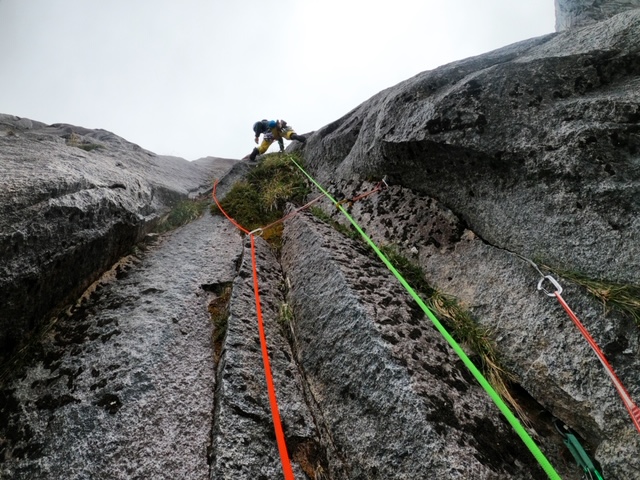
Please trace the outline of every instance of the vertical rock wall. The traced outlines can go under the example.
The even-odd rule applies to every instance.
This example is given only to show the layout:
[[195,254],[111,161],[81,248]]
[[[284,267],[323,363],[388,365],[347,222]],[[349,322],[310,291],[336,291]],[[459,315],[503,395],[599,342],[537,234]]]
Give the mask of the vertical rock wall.
[[348,479],[465,478],[502,479],[542,478],[544,474],[529,451],[502,418],[498,410],[414,301],[376,257],[371,257],[367,248],[342,236],[330,227],[310,217],[299,215],[286,223],[282,263],[290,288],[290,297],[296,316],[294,332],[300,369],[305,373],[308,389],[332,443],[341,456],[348,474]]
[[231,281],[235,274],[235,264],[241,250],[240,237],[223,219],[206,216],[164,238],[141,256],[119,266],[71,316],[63,316],[38,342],[31,345],[21,363],[13,365],[10,372],[2,371],[0,390],[0,478],[4,480],[61,479],[68,480],[141,478],[206,480],[209,475],[208,452],[214,408],[214,371],[211,339],[212,329],[207,304],[211,297],[208,285]]
[[212,177],[227,170],[232,162],[218,159],[189,162],[180,158],[158,156],[109,132],[59,124],[49,126],[26,119],[0,114],[0,161],[3,171],[0,181],[0,361],[10,357],[35,330],[57,309],[76,299],[87,287],[131,249],[175,203],[210,188]]

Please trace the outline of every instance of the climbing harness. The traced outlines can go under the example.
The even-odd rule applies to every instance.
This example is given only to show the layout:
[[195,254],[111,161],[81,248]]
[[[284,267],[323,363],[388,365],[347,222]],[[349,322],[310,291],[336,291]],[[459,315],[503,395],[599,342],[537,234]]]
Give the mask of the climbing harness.
[[336,203],[336,209],[340,205],[346,205],[350,208],[355,202],[367,197],[368,196],[380,191],[384,190],[388,188],[387,177],[385,176],[381,181],[377,183],[373,189],[369,191],[354,197],[350,199],[343,199]]
[[253,282],[259,333],[263,363],[264,367],[270,405],[276,438],[279,453],[283,470],[285,480],[294,480],[293,471],[287,449],[278,407],[275,389],[270,365],[263,319],[259,291],[258,277],[255,250],[255,236],[254,232],[250,232],[239,224],[224,211],[216,196],[217,179],[213,187],[212,196],[217,206],[227,219],[235,226],[250,237],[251,245],[251,255],[253,275]]
[[[613,369],[600,348],[593,338],[581,322],[562,297],[562,288],[552,275],[545,275],[538,283],[538,290],[542,291],[548,296],[555,297],[587,341],[604,367],[618,393],[622,400],[625,407],[628,411],[635,427],[640,434],[640,409],[633,401],[629,393],[615,373]],[[543,286],[545,280],[549,281],[556,289],[552,292],[547,291]]]
[[557,479],[561,478],[528,433],[491,385],[469,358],[461,347],[449,333],[426,305],[420,297],[377,246],[362,229],[341,204],[334,199],[327,191],[292,158],[289,158],[296,166],[345,216],[366,242],[373,250],[421,308],[437,329],[457,354],[472,374],[488,394],[536,459],[550,479]]
[[583,469],[584,474],[583,478],[586,480],[604,480],[604,477],[599,473],[591,459],[584,449],[571,429],[556,418],[553,422],[556,429],[563,438],[563,442],[568,449],[578,465]]

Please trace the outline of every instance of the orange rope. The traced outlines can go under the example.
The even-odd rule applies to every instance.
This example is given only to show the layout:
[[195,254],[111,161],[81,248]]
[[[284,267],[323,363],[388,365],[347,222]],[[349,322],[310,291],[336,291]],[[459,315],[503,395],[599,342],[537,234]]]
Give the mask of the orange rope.
[[218,180],[215,180],[214,182],[212,194],[214,200],[219,209],[230,222],[240,230],[246,234],[247,234],[251,233],[246,229],[240,225],[231,217],[226,213],[220,204],[216,196],[216,190],[218,182]]
[[212,194],[215,202],[220,210],[229,221],[239,229],[250,236],[251,242],[251,253],[253,276],[253,282],[259,333],[269,400],[277,443],[285,480],[294,480],[293,472],[286,445],[285,437],[283,432],[270,364],[267,346],[260,300],[257,267],[255,251],[255,235],[240,225],[224,211],[216,196],[216,187],[218,182],[215,180]]
[[285,438],[283,433],[271,370],[268,353],[260,301],[256,259],[255,254],[255,236],[251,233],[251,253],[253,272],[253,280],[257,314],[263,362],[264,366],[270,403],[278,448],[283,469],[284,476],[286,480],[294,480],[294,477],[286,446]]

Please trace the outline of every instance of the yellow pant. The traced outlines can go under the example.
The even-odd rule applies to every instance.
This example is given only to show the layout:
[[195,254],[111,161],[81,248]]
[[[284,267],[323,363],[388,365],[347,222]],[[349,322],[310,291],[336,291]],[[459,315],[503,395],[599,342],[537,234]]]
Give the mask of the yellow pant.
[[263,135],[263,139],[261,143],[258,147],[258,150],[260,155],[264,154],[276,139],[283,146],[282,139],[284,138],[291,141],[291,136],[295,134],[295,131],[291,128],[287,126],[283,129],[276,127],[272,129],[268,132]]

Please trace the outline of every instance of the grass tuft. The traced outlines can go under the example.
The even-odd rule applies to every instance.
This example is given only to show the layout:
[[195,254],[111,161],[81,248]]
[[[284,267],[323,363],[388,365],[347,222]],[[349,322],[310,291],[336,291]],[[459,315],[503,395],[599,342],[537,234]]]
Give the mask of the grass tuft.
[[554,269],[545,265],[544,268],[548,269],[569,280],[585,288],[588,292],[602,303],[606,314],[610,310],[614,310],[627,316],[634,320],[639,327],[640,325],[640,286],[628,284],[621,284],[599,280],[595,280],[578,273]]
[[527,424],[527,416],[510,392],[509,384],[515,381],[514,375],[506,370],[501,364],[497,348],[493,341],[490,329],[480,326],[474,320],[469,312],[460,306],[455,298],[433,290],[431,294],[426,300],[429,306],[450,330],[456,340],[465,343],[479,358],[481,363],[480,368],[487,380],[502,398],[509,403],[523,421]]
[[[284,154],[277,153],[266,155],[262,161],[246,175],[246,179],[235,184],[220,203],[223,209],[242,226],[250,231],[273,223],[284,216],[284,208],[288,202],[301,205],[309,191],[305,177],[291,161],[293,157],[299,164],[301,160],[294,154]],[[282,226],[277,225],[264,232],[263,237],[273,246],[278,247],[281,241]],[[211,206],[212,214],[221,214],[216,204]]]
[[157,233],[164,233],[184,225],[200,217],[204,212],[209,202],[208,198],[200,200],[185,200],[178,203],[174,207],[166,216],[161,219],[156,228]]
[[288,303],[282,303],[280,306],[278,318],[278,322],[282,324],[287,325],[292,322],[294,318],[293,311],[291,307]]
[[481,365],[477,365],[487,380],[501,397],[511,405],[523,422],[527,423],[527,416],[510,392],[509,386],[516,378],[509,372],[501,365],[497,348],[493,340],[491,331],[487,328],[481,326],[474,320],[469,311],[460,306],[455,298],[438,291],[429,285],[421,268],[399,253],[395,247],[388,245],[382,247],[381,250],[407,282],[421,297],[458,342],[466,344],[478,357]]

